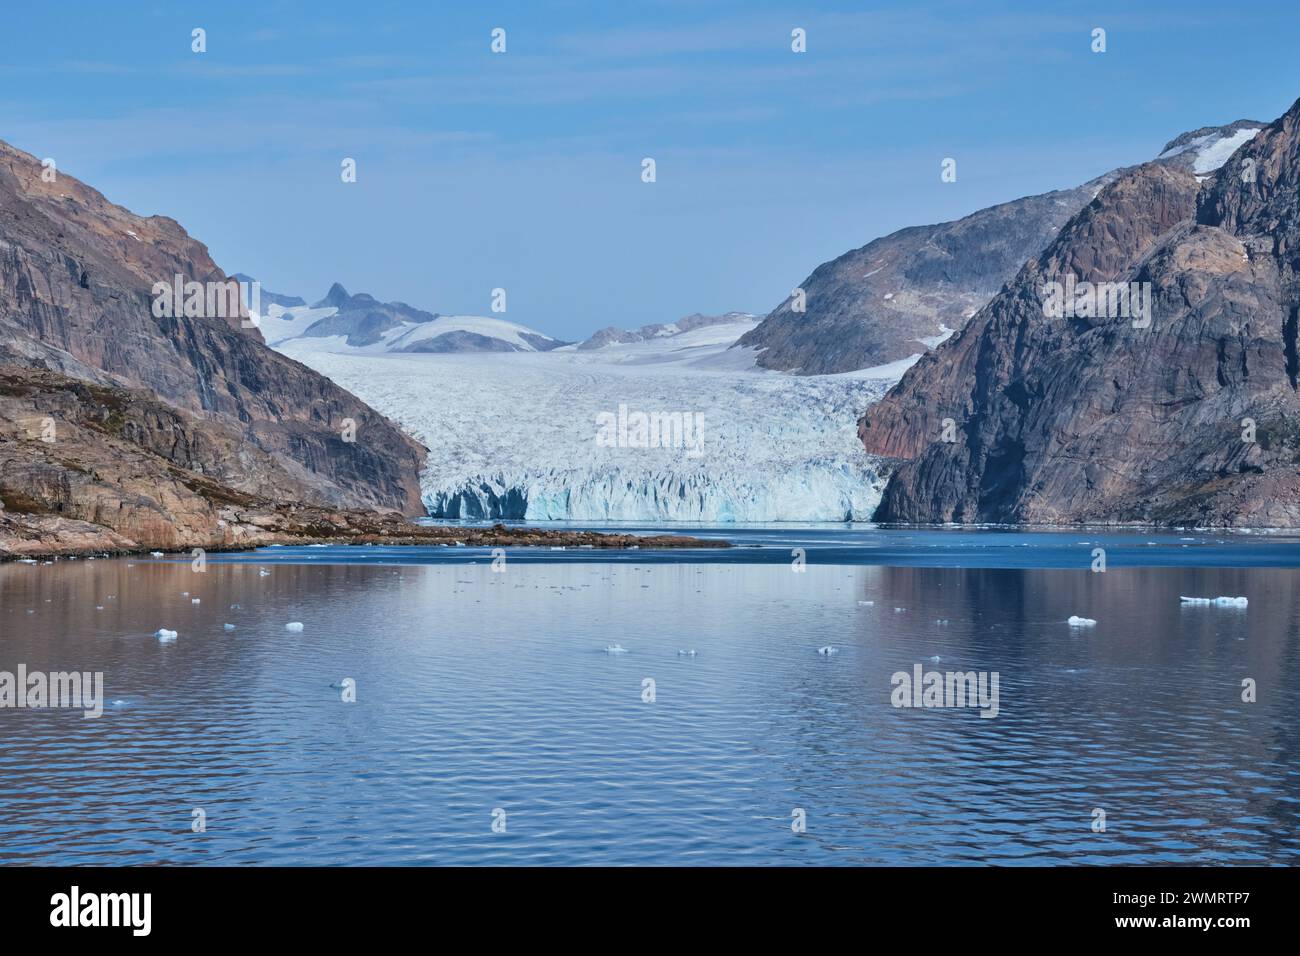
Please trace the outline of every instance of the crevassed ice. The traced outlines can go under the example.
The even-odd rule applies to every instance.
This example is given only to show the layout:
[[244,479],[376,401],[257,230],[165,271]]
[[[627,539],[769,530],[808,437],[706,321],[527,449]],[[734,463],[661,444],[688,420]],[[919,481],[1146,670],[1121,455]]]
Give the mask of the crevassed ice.
[[[399,423],[431,449],[422,477],[423,498],[430,514],[438,517],[600,521],[696,521],[707,522],[868,520],[878,505],[884,482],[878,460],[865,454],[855,432],[862,411],[885,392],[890,381],[858,374],[800,377],[737,367],[739,351],[713,341],[697,348],[686,335],[609,352],[500,353],[469,355],[342,355],[284,348]],[[604,447],[597,442],[597,415],[618,415],[621,404],[630,412],[695,414],[702,423],[698,454],[683,448]]]

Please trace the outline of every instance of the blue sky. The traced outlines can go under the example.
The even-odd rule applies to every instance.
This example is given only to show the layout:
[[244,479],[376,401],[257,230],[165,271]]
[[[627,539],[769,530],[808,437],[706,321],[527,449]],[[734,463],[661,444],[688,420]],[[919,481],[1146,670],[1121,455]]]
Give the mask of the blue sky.
[[[769,311],[819,263],[902,226],[958,217],[988,204],[1080,182],[1118,165],[1143,161],[1183,130],[1245,117],[1271,121],[1300,97],[1300,5],[1289,3],[744,2],[520,3],[335,2],[125,3],[9,4],[0,38],[0,139],[45,158],[139,213],[171,215],[208,246],[223,269],[257,275],[268,288],[317,300],[332,282],[436,311],[487,313],[495,286],[508,289],[508,318],[564,338],[579,338],[604,325],[636,326],[696,312]],[[342,158],[357,159],[358,182],[340,182]],[[940,182],[940,162],[957,158],[958,182]],[[791,53],[790,31],[806,29],[808,53]],[[1090,52],[1092,28],[1107,30],[1107,53]],[[194,27],[207,30],[208,53],[190,52]],[[641,182],[642,157],[657,160],[657,183]],[[507,53],[490,53],[490,32],[506,29]]]

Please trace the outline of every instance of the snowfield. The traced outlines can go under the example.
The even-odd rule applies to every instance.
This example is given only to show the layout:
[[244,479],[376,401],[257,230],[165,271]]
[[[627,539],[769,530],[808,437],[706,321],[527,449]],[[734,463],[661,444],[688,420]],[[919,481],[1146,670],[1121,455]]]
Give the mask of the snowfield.
[[[465,332],[500,341],[510,349],[521,351],[539,351],[538,343],[553,343],[557,341],[524,326],[491,317],[481,316],[440,315],[429,323],[405,322],[382,333],[380,341],[368,346],[349,346],[345,335],[319,337],[302,347],[310,350],[362,354],[380,354],[392,351],[401,351],[416,344],[453,332]],[[287,308],[273,303],[256,322],[268,345],[277,348],[305,334],[317,321],[336,315],[338,308],[328,306],[320,308],[301,306]]]
[[[754,522],[870,520],[885,484],[876,461],[864,453],[855,433],[858,416],[893,383],[870,371],[805,378],[755,369],[751,350],[727,348],[755,323],[743,322],[590,351],[566,348],[550,352],[455,354],[334,354],[304,338],[282,343],[281,350],[324,374],[400,424],[431,449],[422,480],[425,504],[432,516],[454,518],[524,518],[533,520]],[[657,447],[655,422],[687,426],[661,429],[670,447]]]

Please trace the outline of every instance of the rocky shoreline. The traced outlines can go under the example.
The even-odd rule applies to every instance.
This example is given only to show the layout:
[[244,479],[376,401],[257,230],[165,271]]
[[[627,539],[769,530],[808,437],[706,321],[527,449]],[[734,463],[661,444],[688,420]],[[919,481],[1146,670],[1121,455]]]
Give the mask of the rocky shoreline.
[[397,513],[340,512],[309,508],[296,508],[239,517],[240,534],[233,540],[202,545],[157,547],[136,542],[106,528],[83,521],[51,515],[18,515],[0,511],[0,562],[34,559],[128,556],[160,551],[189,554],[195,546],[210,552],[246,551],[273,545],[363,545],[502,547],[552,547],[608,549],[730,548],[731,543],[671,534],[641,536],[629,534],[508,527],[500,523],[487,527],[419,526]]

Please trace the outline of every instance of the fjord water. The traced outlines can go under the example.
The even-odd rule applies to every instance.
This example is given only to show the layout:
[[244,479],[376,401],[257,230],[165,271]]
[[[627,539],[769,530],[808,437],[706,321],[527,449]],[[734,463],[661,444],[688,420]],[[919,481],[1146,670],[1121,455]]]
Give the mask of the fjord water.
[[[659,864],[1294,863],[1300,860],[1300,569],[1296,539],[1251,537],[727,529],[717,533],[752,547],[700,552],[507,551],[503,572],[482,549],[284,548],[209,558],[202,574],[183,556],[0,565],[0,669],[103,671],[107,704],[99,720],[65,710],[0,710],[0,862],[238,864]],[[984,720],[976,709],[903,709],[890,706],[892,673],[928,669],[999,672],[999,715]],[[1181,605],[1179,596],[1247,596],[1246,609]],[[1107,572],[1089,571],[1093,546],[1107,548]],[[1258,702],[1242,702],[1242,679],[1257,681]],[[356,703],[343,703],[339,683],[356,680]],[[204,810],[207,832],[192,832],[195,808]],[[805,548],[806,570],[796,572],[791,549]],[[1069,627],[1071,614],[1097,620],[1095,627]],[[806,814],[806,833],[791,831],[796,809]],[[179,632],[172,644],[152,636],[161,627]],[[1106,832],[1094,832],[1095,809],[1105,810]]]

